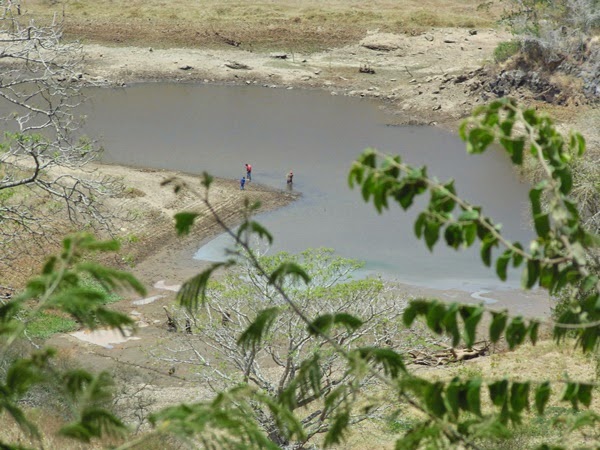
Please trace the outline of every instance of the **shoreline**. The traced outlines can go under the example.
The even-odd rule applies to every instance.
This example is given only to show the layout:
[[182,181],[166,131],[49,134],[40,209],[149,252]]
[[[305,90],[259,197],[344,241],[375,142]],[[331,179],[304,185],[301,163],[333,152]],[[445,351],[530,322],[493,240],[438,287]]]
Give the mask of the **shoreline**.
[[[364,84],[365,79],[358,71],[352,76],[338,76],[336,84],[327,80],[302,79],[308,68],[298,69],[298,63],[288,70],[280,69],[276,81],[269,74],[271,60],[268,55],[259,55],[239,50],[209,51],[186,49],[152,50],[129,47],[111,48],[95,45],[84,48],[92,62],[87,76],[100,77],[112,71],[113,77],[104,80],[112,87],[152,83],[185,83],[233,86],[248,85],[265,88],[288,89],[306,89],[322,91],[324,95],[344,95],[374,99],[389,119],[386,124],[391,126],[414,125],[434,126],[456,133],[456,125],[468,113],[461,106],[467,98],[476,103],[471,96],[466,96],[456,90],[461,85],[452,81],[457,75],[438,76],[428,81],[427,88],[434,89],[438,82],[449,87],[443,93],[454,101],[444,110],[435,107],[429,108],[430,98],[418,92],[415,97],[425,99],[419,107],[403,108],[402,104],[411,100],[400,99],[400,94],[393,92],[386,80],[379,77],[379,85],[374,78],[366,78],[372,85],[362,90],[357,88]],[[152,286],[159,280],[169,284],[181,283],[186,277],[182,274],[193,275],[210,263],[194,260],[190,257],[200,248],[185,248],[185,244],[179,242],[176,249],[160,248],[137,264],[133,271]],[[457,290],[442,290],[415,285],[402,285],[414,295],[436,294],[441,297],[450,296],[473,304],[472,292]],[[226,68],[223,62],[235,58],[242,60],[243,56],[248,63],[248,58],[253,58],[255,67],[251,70],[236,70]],[[501,295],[496,306],[512,308],[514,302],[507,298],[507,292],[519,293],[518,289],[492,291],[490,296]],[[221,233],[214,229],[210,233],[195,237],[206,243]],[[348,47],[345,51],[351,53],[356,51],[373,52],[358,45]],[[313,64],[310,70],[321,75],[326,68],[315,68]],[[411,80],[405,80],[410,88],[422,85]],[[277,209],[290,203],[272,205],[268,210]],[[182,70],[185,61],[189,61],[190,69]],[[538,300],[547,305],[549,300],[536,296]],[[421,35],[410,39],[427,41]],[[440,38],[437,45],[446,45]],[[521,292],[521,299],[525,299],[525,293]],[[491,50],[496,41],[489,44]],[[495,30],[489,35],[497,35]]]

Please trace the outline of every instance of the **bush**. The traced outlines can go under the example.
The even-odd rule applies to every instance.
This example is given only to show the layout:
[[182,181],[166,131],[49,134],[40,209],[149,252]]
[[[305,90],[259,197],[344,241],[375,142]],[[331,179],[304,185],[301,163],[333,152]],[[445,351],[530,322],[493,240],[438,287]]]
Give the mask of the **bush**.
[[57,333],[64,333],[74,331],[79,328],[79,324],[71,318],[57,313],[47,312],[40,312],[34,320],[28,323],[26,330],[29,337],[44,340]]
[[507,60],[511,57],[519,52],[521,46],[520,42],[515,40],[505,41],[498,44],[494,51],[494,57],[495,61],[499,63],[503,62]]

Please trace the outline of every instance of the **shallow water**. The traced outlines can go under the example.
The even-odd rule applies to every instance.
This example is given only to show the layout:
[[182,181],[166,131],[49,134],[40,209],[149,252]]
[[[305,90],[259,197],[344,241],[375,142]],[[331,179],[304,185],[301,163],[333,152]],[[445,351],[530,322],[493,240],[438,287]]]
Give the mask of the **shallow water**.
[[[483,155],[467,156],[463,142],[454,135],[432,127],[394,127],[384,125],[389,120],[372,101],[329,95],[320,91],[281,90],[252,87],[236,87],[176,84],[146,84],[119,89],[91,90],[92,100],[86,111],[89,118],[86,132],[101,138],[109,162],[145,167],[165,168],[200,174],[205,170],[218,177],[238,179],[244,174],[244,162],[253,164],[253,181],[284,189],[286,172],[294,170],[294,189],[304,194],[300,200],[283,209],[261,215],[259,219],[276,236],[273,250],[301,251],[309,247],[332,247],[341,255],[366,261],[366,271],[411,284],[471,291],[505,286],[497,280],[492,269],[482,267],[477,249],[457,252],[439,244],[432,254],[413,236],[412,225],[417,210],[406,213],[395,207],[379,216],[372,206],[364,204],[358,191],[348,189],[347,174],[353,159],[368,146],[399,155],[412,164],[427,164],[430,173],[443,180],[454,176],[459,194],[475,204],[485,205],[484,212],[503,224],[504,233],[512,240],[526,240],[532,234],[525,219],[527,212],[527,185],[520,182],[505,155],[495,149]],[[197,259],[218,260],[229,241],[220,237],[208,243],[198,242]],[[514,287],[519,282],[512,276],[509,285]]]

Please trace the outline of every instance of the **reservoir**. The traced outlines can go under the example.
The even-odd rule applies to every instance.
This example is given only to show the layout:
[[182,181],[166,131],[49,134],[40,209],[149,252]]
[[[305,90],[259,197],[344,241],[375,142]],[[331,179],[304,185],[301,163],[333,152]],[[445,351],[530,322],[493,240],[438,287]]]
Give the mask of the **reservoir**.
[[[379,216],[372,205],[364,203],[359,190],[348,188],[347,175],[353,160],[368,146],[392,154],[399,154],[408,163],[428,166],[428,174],[442,181],[455,178],[458,195],[473,204],[485,206],[483,212],[502,225],[503,234],[511,240],[527,243],[532,234],[528,219],[528,186],[520,181],[507,156],[496,148],[482,155],[467,155],[464,143],[455,135],[434,127],[387,126],[391,119],[370,100],[331,95],[322,91],[286,90],[247,86],[242,87],[160,83],[136,85],[117,89],[94,89],[89,91],[90,101],[84,110],[87,115],[86,133],[100,140],[105,149],[105,161],[139,167],[161,168],[199,174],[206,171],[217,177],[238,179],[245,175],[244,163],[253,164],[252,181],[245,186],[252,190],[252,183],[259,183],[286,190],[286,173],[294,171],[294,189],[303,196],[288,207],[261,215],[257,219],[273,233],[275,240],[270,252],[282,250],[297,252],[310,247],[331,247],[340,255],[366,261],[365,271],[405,283],[443,289],[479,290],[519,286],[518,277],[512,276],[507,285],[497,278],[493,269],[482,266],[478,244],[473,249],[456,251],[446,248],[442,238],[432,253],[413,234],[414,219],[426,202],[419,201],[406,213],[393,203],[390,209]],[[198,242],[197,259],[214,260],[221,258],[223,249],[229,242],[223,235],[208,242]]]

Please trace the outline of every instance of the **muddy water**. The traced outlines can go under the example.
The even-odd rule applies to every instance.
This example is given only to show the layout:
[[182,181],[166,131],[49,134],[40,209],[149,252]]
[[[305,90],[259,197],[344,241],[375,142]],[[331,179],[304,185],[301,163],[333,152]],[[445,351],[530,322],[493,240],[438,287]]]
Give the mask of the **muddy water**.
[[[320,92],[258,88],[168,84],[153,84],[92,92],[92,102],[87,112],[89,119],[88,131],[102,139],[108,161],[137,166],[172,169],[195,173],[206,171],[220,177],[239,179],[244,173],[244,162],[253,164],[253,181],[286,190],[285,175],[290,170],[294,171],[294,189],[303,193],[302,199],[287,208],[260,216],[259,220],[275,234],[275,250],[300,251],[309,247],[332,247],[341,255],[366,260],[366,270],[413,285],[470,291],[501,288],[493,271],[482,267],[477,249],[455,252],[440,244],[431,254],[423,243],[415,240],[412,230],[415,212],[405,213],[394,207],[380,215],[362,201],[359,192],[348,188],[347,173],[353,159],[368,146],[399,155],[412,164],[427,164],[430,173],[443,180],[454,176],[459,194],[473,203],[485,205],[485,212],[503,224],[504,234],[515,240],[525,240],[531,236],[527,218],[527,188],[512,171],[509,161],[498,151],[467,157],[464,145],[456,136],[432,127],[394,127],[384,125],[389,119],[370,101],[329,95]],[[199,242],[196,259],[219,259],[227,240],[221,237],[209,242]],[[508,285],[514,286],[519,282],[513,277]]]

